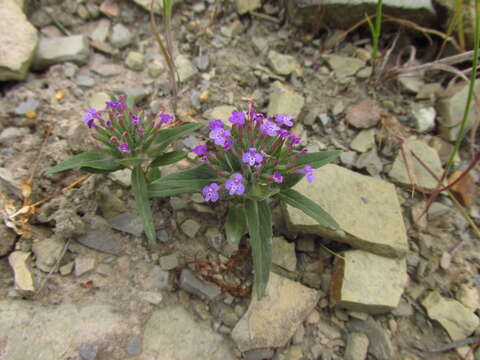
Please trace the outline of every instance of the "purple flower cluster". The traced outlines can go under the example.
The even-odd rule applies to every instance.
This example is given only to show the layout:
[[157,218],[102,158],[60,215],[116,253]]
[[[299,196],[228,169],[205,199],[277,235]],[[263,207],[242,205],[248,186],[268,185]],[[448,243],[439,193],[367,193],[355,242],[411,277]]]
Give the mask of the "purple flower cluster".
[[105,110],[96,110],[90,107],[82,118],[88,128],[92,130],[92,137],[100,143],[103,147],[121,154],[135,153],[145,151],[152,142],[158,131],[162,127],[172,123],[175,119],[171,114],[161,113],[156,117],[150,116],[134,109],[128,109],[125,97],[121,95],[118,99],[107,101]]
[[302,162],[298,164],[299,160],[307,151],[296,151],[296,146],[300,143],[300,139],[292,134],[289,128],[293,126],[293,117],[286,114],[280,114],[270,117],[265,117],[262,113],[256,112],[251,102],[247,112],[234,110],[228,120],[231,127],[226,125],[220,119],[209,122],[209,140],[207,144],[195,146],[192,150],[199,158],[218,174],[218,181],[204,187],[202,192],[206,202],[215,202],[219,200],[222,194],[233,196],[260,196],[279,186],[285,181],[285,177],[302,174],[310,184],[314,179],[313,167]]

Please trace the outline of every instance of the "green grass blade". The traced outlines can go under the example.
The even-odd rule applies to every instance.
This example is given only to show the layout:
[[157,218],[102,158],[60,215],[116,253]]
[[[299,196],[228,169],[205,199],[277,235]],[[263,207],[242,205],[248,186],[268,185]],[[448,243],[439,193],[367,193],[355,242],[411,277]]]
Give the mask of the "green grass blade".
[[150,247],[154,245],[156,240],[156,233],[155,229],[153,216],[149,200],[147,183],[142,169],[139,165],[134,167],[131,176],[132,190],[136,204],[149,244]]

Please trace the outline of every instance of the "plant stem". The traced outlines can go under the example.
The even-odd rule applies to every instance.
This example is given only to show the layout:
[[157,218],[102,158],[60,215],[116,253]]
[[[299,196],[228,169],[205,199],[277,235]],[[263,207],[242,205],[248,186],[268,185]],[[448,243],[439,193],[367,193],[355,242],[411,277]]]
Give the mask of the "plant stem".
[[381,27],[382,11],[383,0],[378,0],[377,3],[376,8],[375,23],[374,30],[372,34],[373,40],[372,59],[372,63],[374,67],[375,65],[378,51],[379,39],[381,31]]

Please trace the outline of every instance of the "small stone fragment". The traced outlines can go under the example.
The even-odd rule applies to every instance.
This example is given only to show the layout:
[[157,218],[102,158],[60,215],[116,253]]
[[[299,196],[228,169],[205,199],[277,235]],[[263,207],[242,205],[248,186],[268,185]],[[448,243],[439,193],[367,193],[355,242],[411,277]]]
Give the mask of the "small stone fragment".
[[130,51],[127,56],[125,63],[126,67],[132,70],[137,71],[142,71],[144,67],[144,57],[142,53],[134,51]]
[[33,243],[32,250],[35,256],[36,260],[36,267],[43,271],[47,273],[51,271],[52,267],[56,265],[60,258],[62,254],[65,243],[66,242],[62,239],[54,236],[49,238],[39,241]]
[[336,55],[331,55],[327,57],[328,63],[334,72],[337,78],[343,78],[355,75],[357,71],[364,67],[365,65],[364,61],[360,60],[360,59],[342,56]]
[[[430,173],[430,171],[439,178],[442,176],[443,170],[438,154],[435,149],[432,148],[422,141],[414,139],[407,139],[404,143],[403,148],[407,165],[408,165],[408,171],[402,154],[400,152],[396,157],[389,175],[395,181],[404,185],[412,186],[409,175],[415,184],[425,189],[432,190],[437,186],[437,181]],[[421,164],[412,154],[412,152],[423,162]],[[431,171],[426,170],[423,165],[426,165]]]
[[123,25],[119,23],[113,26],[112,30],[112,34],[110,38],[110,43],[116,48],[123,48],[129,45],[133,40],[133,36],[129,30]]
[[4,256],[10,253],[11,249],[12,250],[16,240],[16,236],[14,232],[11,230],[7,228],[8,227],[0,223],[0,257]]
[[369,150],[373,147],[375,146],[375,138],[376,128],[371,128],[373,129],[369,129],[361,131],[353,140],[350,144],[350,148],[358,152],[363,153]]
[[450,336],[453,341],[461,340],[471,335],[480,324],[479,318],[467,307],[461,303],[455,300],[442,297],[438,292],[433,291],[429,293],[425,299],[421,302],[431,319],[438,321]]
[[62,276],[65,276],[71,274],[74,268],[74,262],[70,262],[64,265],[59,268],[59,271]]
[[198,74],[198,71],[191,61],[186,56],[182,55],[178,55],[175,60],[175,65],[176,65],[179,78],[180,83],[186,82]]
[[268,116],[272,116],[278,114],[286,114],[297,118],[300,114],[304,105],[305,100],[304,100],[303,96],[297,93],[287,86],[278,81],[275,81],[270,88],[269,103],[267,113]]
[[124,68],[120,65],[109,63],[105,63],[103,64],[94,64],[91,69],[93,72],[103,77],[113,77],[119,75],[124,72]]
[[27,262],[31,254],[26,252],[18,251],[14,251],[8,256],[9,263],[13,271],[14,275],[15,290],[17,290],[20,294],[25,295],[32,295],[35,291],[35,285],[33,276]]
[[419,132],[424,133],[432,131],[435,127],[435,122],[436,112],[433,107],[427,107],[425,108],[421,108],[413,110],[412,113],[415,119],[416,128]]
[[189,237],[192,238],[194,238],[198,231],[200,230],[201,226],[199,223],[194,220],[190,219],[187,219],[181,226],[182,231]]
[[165,70],[165,66],[163,62],[158,60],[154,60],[156,61],[152,61],[148,66],[148,71],[149,75],[153,78],[156,78],[162,74]]
[[360,102],[355,105],[349,107],[346,112],[346,119],[349,124],[357,128],[369,128],[375,126],[379,122],[381,115],[381,110],[379,106],[374,100],[367,99]]
[[270,66],[274,72],[280,75],[289,75],[295,71],[299,71],[300,67],[299,63],[297,61],[293,56],[281,54],[273,50],[268,53],[267,61]]
[[97,355],[98,349],[98,347],[94,345],[86,343],[82,344],[79,349],[79,353],[82,359],[83,360],[95,360]]
[[15,115],[20,116],[24,116],[29,113],[34,112],[36,112],[39,105],[39,102],[34,98],[29,97],[24,101],[17,106],[14,111]]
[[295,243],[288,243],[284,238],[280,236],[281,237],[273,237],[272,242],[272,262],[277,265],[282,267],[287,270],[293,272],[296,270],[296,265],[297,261],[295,251]]
[[221,289],[216,285],[212,283],[203,282],[196,278],[192,271],[188,269],[183,269],[181,273],[180,282],[180,288],[191,294],[204,298],[211,300],[215,299],[221,293]]
[[93,270],[95,266],[95,259],[91,257],[85,256],[77,256],[75,259],[75,276],[79,277],[86,273]]
[[394,349],[390,339],[389,332],[372,319],[363,320],[353,319],[349,321],[348,327],[350,331],[363,333],[367,336],[369,341],[368,352],[370,354],[377,360],[389,360],[394,359]]
[[178,255],[175,253],[169,255],[163,256],[159,258],[159,263],[160,267],[164,270],[172,270],[180,266],[179,262]]
[[332,275],[330,295],[333,303],[337,306],[351,310],[356,311],[374,314],[389,312],[397,307],[408,278],[405,259],[396,259],[384,257],[360,250],[347,251],[343,255],[343,259],[338,258],[333,270]]
[[79,243],[87,247],[103,252],[114,255],[119,255],[121,252],[121,247],[118,239],[113,232],[109,223],[102,217],[94,215],[82,217],[86,224],[85,234],[76,238]]
[[113,229],[128,233],[134,236],[139,237],[143,232],[143,225],[139,216],[128,212],[119,215],[113,218],[109,221]]
[[[471,205],[477,193],[475,182],[471,175],[468,173],[463,175],[463,177],[453,185],[450,189],[460,203],[468,208]],[[453,172],[449,179],[449,183],[452,183],[456,180],[462,175],[463,171],[457,171],[459,170]]]
[[160,292],[146,291],[147,292],[142,292],[140,295],[143,300],[149,303],[154,305],[158,305],[162,302],[163,298],[162,294]]
[[172,290],[172,284],[171,279],[170,272],[163,270],[158,266],[154,266],[148,276],[145,280],[145,288],[152,290]]
[[259,0],[235,0],[237,11],[240,15],[243,15],[251,11],[253,11],[261,7],[261,1]]
[[98,111],[100,110],[104,110],[106,107],[106,101],[110,101],[110,97],[107,93],[103,92],[93,93],[89,100],[89,106],[94,109]]
[[348,335],[344,358],[346,360],[362,360],[366,359],[369,342],[368,338],[365,334],[357,332],[353,332]]
[[480,300],[478,291],[475,286],[470,286],[467,284],[461,284],[456,292],[456,299],[471,310],[473,313],[479,308]]
[[72,36],[49,38],[42,37],[39,42],[32,66],[35,69],[41,70],[47,68],[52,65],[65,62],[71,62],[79,65],[83,65],[87,63],[89,56],[90,50],[87,36],[81,35],[72,35]]
[[106,19],[102,19],[98,21],[97,25],[90,35],[89,36],[92,40],[101,41],[101,42],[105,42],[108,36],[110,29],[111,24],[110,20]]
[[134,356],[140,355],[142,351],[142,339],[138,336],[134,336],[128,340],[126,346],[125,345],[125,350],[128,355],[133,357]]
[[87,88],[91,88],[95,86],[95,79],[92,78],[92,77],[84,75],[79,75],[75,78],[75,82],[78,86]]

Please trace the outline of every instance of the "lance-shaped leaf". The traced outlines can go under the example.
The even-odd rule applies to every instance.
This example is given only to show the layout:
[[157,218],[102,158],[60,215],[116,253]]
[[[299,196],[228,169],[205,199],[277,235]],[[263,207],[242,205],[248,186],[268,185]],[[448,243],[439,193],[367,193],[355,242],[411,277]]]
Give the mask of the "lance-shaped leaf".
[[190,123],[188,124],[184,124],[173,128],[161,130],[157,133],[157,135],[155,139],[150,146],[147,152],[150,156],[155,157],[161,155],[162,153],[173,141],[201,128],[204,125],[196,123]]
[[138,211],[150,246],[155,245],[156,234],[152,212],[149,201],[147,183],[142,169],[139,165],[134,167],[131,176],[131,182],[132,190]]
[[238,244],[241,239],[248,231],[246,222],[244,209],[243,205],[238,204],[233,206],[230,208],[225,221],[225,229],[227,240],[230,244]]
[[332,162],[338,158],[342,152],[342,150],[335,150],[331,151],[325,151],[309,153],[303,155],[294,162],[298,167],[302,167],[306,165],[310,165],[314,168],[319,168],[327,164]]
[[254,281],[255,291],[257,295],[257,299],[260,300],[264,294],[269,278],[272,259],[272,223],[270,210],[265,200],[260,201],[245,199],[245,216],[248,230],[250,237],[250,243],[252,251],[254,270]]
[[168,152],[161,155],[156,158],[150,165],[151,167],[155,167],[168,165],[177,162],[187,156],[188,153],[182,150],[177,150],[169,152]]
[[149,186],[149,197],[162,197],[176,195],[184,193],[190,193],[201,192],[204,187],[217,180],[217,176],[215,172],[209,169],[207,165],[203,164],[194,168],[164,176],[153,182]]
[[71,157],[68,159],[47,170],[45,174],[51,174],[77,168],[85,168],[85,170],[93,169],[102,172],[110,172],[122,168],[122,166],[112,154],[106,151],[100,150],[91,150]]
[[292,189],[285,189],[276,195],[279,199],[292,206],[301,210],[306,214],[316,220],[320,225],[332,228],[336,230],[340,228],[336,221],[324,210],[317,204],[313,201],[296,191]]

